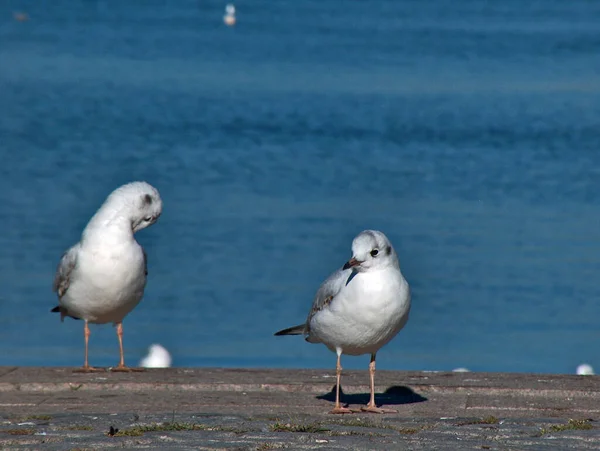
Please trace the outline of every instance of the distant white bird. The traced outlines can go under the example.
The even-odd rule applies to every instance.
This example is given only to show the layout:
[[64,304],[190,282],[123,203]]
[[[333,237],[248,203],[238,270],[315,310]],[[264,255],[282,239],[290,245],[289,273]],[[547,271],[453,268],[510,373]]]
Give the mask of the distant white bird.
[[167,368],[171,366],[172,360],[170,353],[164,347],[159,344],[152,344],[149,348],[148,354],[141,360],[139,366],[146,368]]
[[225,10],[225,14],[223,17],[224,23],[229,26],[231,26],[235,25],[236,21],[235,12],[236,14],[235,6],[232,4],[227,4]]
[[84,321],[85,356],[82,371],[95,371],[88,363],[88,344],[90,332],[88,323],[103,324],[111,322],[115,323],[120,349],[120,363],[112,371],[131,371],[125,365],[122,339],[123,331],[122,322],[124,318],[142,299],[146,282],[147,270],[146,253],[134,238],[134,233],[155,223],[162,212],[162,201],[157,190],[146,182],[133,182],[122,186],[112,192],[84,229],[80,242],[69,249],[63,256],[58,267],[53,286],[54,291],[58,293],[59,305],[51,311],[61,313],[61,321],[67,316]]
[[578,366],[576,370],[576,374],[579,375],[595,375],[594,370],[592,366],[588,364],[584,363]]
[[353,241],[352,246],[353,257],[340,269],[323,282],[316,295],[306,323],[279,331],[274,335],[304,335],[306,340],[311,343],[321,343],[337,354],[336,374],[337,378],[335,406],[331,413],[352,413],[351,409],[340,406],[341,354],[354,355],[370,354],[370,401],[363,411],[377,413],[397,412],[395,410],[378,408],[375,403],[374,386],[376,352],[394,338],[407,322],[410,308],[410,287],[400,271],[397,255],[389,240],[382,232],[371,230],[362,231]]
[[470,372],[470,370],[466,368],[462,367],[458,367],[460,368],[456,368],[451,371],[455,372]]

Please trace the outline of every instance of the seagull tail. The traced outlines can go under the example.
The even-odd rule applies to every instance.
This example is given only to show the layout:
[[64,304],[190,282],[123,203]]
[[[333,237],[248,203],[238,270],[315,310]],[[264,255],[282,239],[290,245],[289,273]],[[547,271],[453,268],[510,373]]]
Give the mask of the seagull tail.
[[279,331],[274,334],[275,336],[292,335],[301,335],[305,333],[306,331],[306,327],[305,323],[300,325],[295,326],[285,329]]
[[66,309],[60,306],[55,306],[51,311],[51,312],[56,313],[60,313],[61,315],[61,322],[65,320],[63,319],[67,316],[76,320],[80,320],[80,318],[70,315],[67,313]]

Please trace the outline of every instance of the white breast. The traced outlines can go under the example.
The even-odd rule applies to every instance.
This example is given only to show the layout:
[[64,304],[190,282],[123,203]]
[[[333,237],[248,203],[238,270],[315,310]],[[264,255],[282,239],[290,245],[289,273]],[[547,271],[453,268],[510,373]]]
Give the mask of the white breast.
[[133,240],[118,246],[88,248],[82,247],[77,259],[77,265],[71,276],[70,285],[61,302],[72,315],[85,319],[92,323],[119,322],[137,305],[142,298],[146,281],[143,252],[138,243]]
[[328,307],[317,313],[310,322],[311,335],[335,351],[339,346],[344,354],[357,355],[376,352],[393,338],[405,324],[408,319],[410,307],[410,294],[407,282],[396,268],[387,268],[383,270],[359,273],[349,282],[331,302]]

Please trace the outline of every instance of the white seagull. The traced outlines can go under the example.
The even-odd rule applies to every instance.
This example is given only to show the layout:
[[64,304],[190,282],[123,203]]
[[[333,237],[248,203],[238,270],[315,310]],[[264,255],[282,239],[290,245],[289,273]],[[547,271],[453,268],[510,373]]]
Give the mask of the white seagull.
[[408,320],[411,301],[409,285],[401,273],[397,255],[389,240],[382,232],[371,230],[362,231],[353,241],[352,246],[353,257],[340,269],[323,282],[316,294],[306,323],[279,331],[274,335],[304,335],[306,340],[311,343],[321,343],[337,354],[336,372],[337,376],[335,408],[330,413],[350,413],[353,411],[340,405],[341,354],[354,355],[370,354],[370,401],[363,411],[377,413],[390,413],[396,410],[378,408],[375,403],[374,382],[376,354],[380,348],[389,342],[404,326]]
[[227,4],[225,9],[226,9],[225,15],[223,17],[224,23],[229,26],[231,26],[235,25],[236,21],[236,15],[235,17],[236,10],[234,5],[232,4]]
[[576,374],[579,375],[595,375],[594,370],[592,366],[586,363],[585,363],[578,365],[576,369]]
[[69,249],[63,256],[59,264],[52,289],[58,294],[59,304],[51,312],[60,312],[62,322],[65,316],[84,320],[85,359],[82,371],[95,371],[88,363],[88,343],[90,332],[88,323],[103,324],[111,322],[115,323],[120,349],[120,363],[112,371],[131,371],[125,365],[122,339],[123,331],[122,322],[124,318],[142,299],[146,282],[147,270],[146,253],[134,238],[134,233],[155,223],[162,212],[162,201],[157,190],[146,182],[133,182],[122,186],[112,192],[84,229],[80,242]]
[[141,360],[139,366],[146,368],[168,368],[171,366],[172,360],[171,356],[167,349],[159,344],[152,344],[149,348],[148,354]]

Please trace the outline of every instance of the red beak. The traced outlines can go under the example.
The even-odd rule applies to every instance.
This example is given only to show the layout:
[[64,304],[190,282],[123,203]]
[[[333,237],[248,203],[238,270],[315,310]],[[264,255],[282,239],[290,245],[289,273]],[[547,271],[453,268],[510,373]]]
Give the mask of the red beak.
[[357,266],[361,264],[361,262],[356,259],[353,256],[343,267],[344,270],[347,269]]

